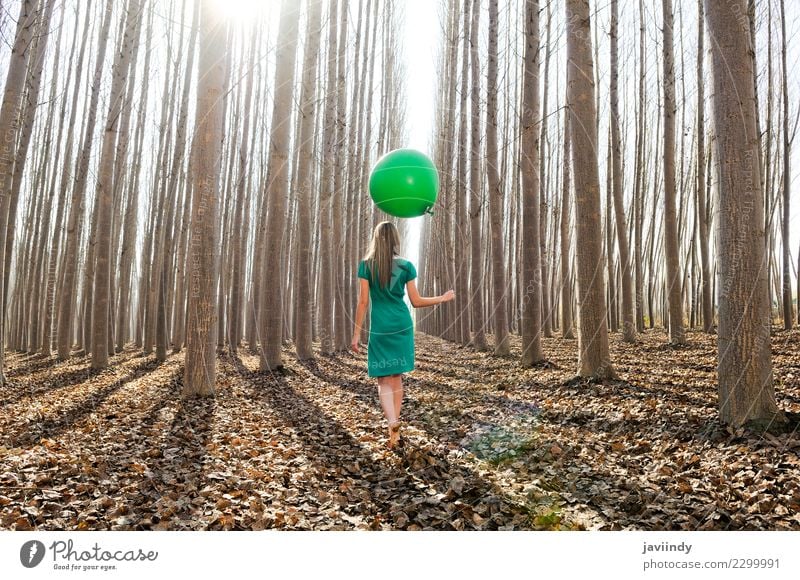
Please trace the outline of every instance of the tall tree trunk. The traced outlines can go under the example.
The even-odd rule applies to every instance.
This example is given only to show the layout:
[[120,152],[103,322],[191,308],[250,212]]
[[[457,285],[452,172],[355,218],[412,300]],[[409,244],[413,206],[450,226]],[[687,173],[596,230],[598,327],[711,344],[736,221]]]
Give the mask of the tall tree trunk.
[[[132,293],[132,283],[131,276],[135,259],[135,249],[140,195],[139,186],[141,170],[138,166],[134,166],[128,186],[128,194],[127,203],[123,219],[123,224],[121,252],[119,260],[120,280],[116,330],[117,343],[116,350],[121,352],[124,347],[128,334]],[[136,120],[136,133],[134,139],[134,159],[139,159],[142,153],[144,140],[144,122],[148,99],[149,78],[146,74],[139,92],[139,107]],[[144,71],[150,70],[153,36],[152,26],[154,15],[152,4],[148,8],[147,42],[145,52]]]
[[[360,203],[360,170],[357,166],[357,151],[361,134],[364,105],[365,78],[367,65],[366,50],[364,39],[368,33],[369,14],[374,0],[359,0],[358,13],[355,26],[353,68],[353,90],[350,115],[342,158],[347,160],[346,169],[343,167],[348,219],[348,226],[344,232],[345,244],[343,272],[351,273],[355,271],[359,250],[366,245],[367,235],[361,217],[362,204]],[[352,283],[345,283],[344,288],[345,309],[348,314],[353,312],[357,297]],[[367,324],[362,331],[367,333]],[[365,8],[367,13],[365,18]]]
[[228,50],[224,28],[220,23],[213,0],[203,0],[200,6],[200,40],[199,69],[196,110],[196,127],[197,143],[193,181],[195,188],[190,229],[189,258],[190,269],[188,299],[187,351],[182,395],[186,397],[195,395],[204,396],[213,395],[215,391],[216,353],[216,325],[218,313],[216,294],[219,277],[220,250],[219,213],[221,152],[223,117],[222,97],[225,92],[226,55]]
[[[155,263],[156,273],[155,278],[156,300],[154,305],[156,309],[156,358],[160,361],[166,360],[169,335],[168,323],[170,315],[168,310],[172,303],[169,297],[173,287],[174,232],[176,228],[175,213],[180,202],[179,187],[182,182],[183,170],[187,145],[187,133],[191,80],[193,76],[197,36],[199,32],[199,7],[195,6],[186,60],[182,92],[178,105],[178,112],[171,166],[167,177],[166,188],[163,197],[164,211],[164,226],[158,230],[159,238]],[[223,117],[224,119],[228,99],[223,101]],[[181,42],[179,55],[183,56],[183,46]]]
[[636,155],[633,202],[634,206],[634,245],[635,301],[635,315],[638,332],[644,332],[644,307],[643,236],[644,208],[644,161],[644,146],[646,130],[645,118],[646,114],[645,85],[646,60],[645,47],[645,25],[643,0],[639,0],[639,79],[638,86],[637,109]]
[[564,126],[562,166],[563,170],[562,183],[562,193],[560,223],[560,239],[561,249],[560,253],[561,303],[561,332],[563,338],[574,338],[573,317],[573,298],[572,291],[570,226],[571,212],[571,177],[570,116],[569,107],[564,108]]
[[69,356],[72,345],[72,336],[73,312],[78,262],[78,251],[80,239],[79,222],[83,208],[93,140],[102,75],[110,28],[113,5],[107,4],[104,10],[105,13],[99,34],[99,41],[86,124],[72,191],[72,197],[66,232],[66,240],[62,286],[63,290],[60,299],[58,318],[58,360],[66,360]]
[[721,419],[734,427],[749,424],[762,430],[786,421],[776,404],[772,376],[769,308],[766,283],[767,269],[763,240],[763,205],[760,170],[756,153],[758,138],[755,119],[756,104],[753,82],[753,61],[748,54],[753,48],[746,28],[741,26],[739,15],[746,14],[746,0],[706,0],[706,19],[712,38],[712,55],[714,71],[714,114],[719,185],[717,189],[718,216],[716,233],[718,253],[720,289],[718,344],[719,404]]
[[624,202],[623,187],[622,154],[620,132],[618,85],[618,0],[611,0],[612,13],[611,18],[610,41],[611,75],[610,86],[611,126],[611,141],[613,160],[613,194],[616,219],[617,240],[621,270],[622,306],[623,340],[627,342],[636,342],[636,328],[634,320],[633,289]]
[[[774,238],[772,228],[773,207],[776,197],[774,193],[775,173],[774,168],[777,160],[772,159],[773,149],[774,82],[773,33],[772,2],[767,2],[767,38],[771,40],[767,41],[767,82],[765,143],[764,168],[765,210],[764,222],[765,244],[767,252],[767,259],[771,271],[774,261]],[[768,292],[770,307],[770,315],[772,319],[772,292],[773,288],[771,276],[768,274]],[[697,1],[702,5],[702,0]]]
[[333,262],[336,250],[333,246],[332,204],[334,203],[334,160],[336,144],[336,115],[337,99],[335,98],[337,61],[336,57],[338,49],[337,41],[339,0],[334,0],[329,3],[328,40],[328,55],[325,90],[329,96],[325,100],[323,116],[323,140],[322,173],[319,185],[319,245],[320,257],[319,261],[320,289],[317,297],[319,324],[320,350],[323,355],[331,355],[334,351],[334,327],[333,306],[335,301],[334,280],[342,275]]
[[548,204],[547,200],[548,190],[546,158],[549,154],[547,132],[549,112],[548,105],[548,86],[551,52],[552,2],[548,2],[547,7],[548,13],[547,18],[545,48],[545,59],[542,94],[541,121],[539,146],[540,150],[539,161],[539,200],[540,204],[538,222],[539,232],[541,283],[542,333],[544,337],[552,337],[552,299],[548,285],[549,273],[547,236],[548,214]]
[[[9,288],[9,280],[18,202],[36,115],[38,109],[43,67],[50,33],[50,25],[54,4],[54,0],[44,0],[40,8],[40,13],[33,50],[29,58],[29,64],[26,82],[27,88],[26,95],[23,100],[23,111],[21,117],[21,130],[15,154],[14,171],[8,213],[8,226],[6,234],[4,279],[3,288]],[[32,288],[33,295],[30,301],[31,350],[39,346],[38,332],[39,310],[38,300],[41,288],[39,280],[39,268],[44,258],[40,252],[44,245],[39,238],[40,220],[36,220],[37,230],[34,243],[37,250],[37,257],[32,267],[35,281]],[[36,179],[40,180],[39,186],[43,187],[47,172],[47,157],[42,156],[40,167],[36,174]],[[47,203],[45,210],[45,223],[49,224],[51,203]],[[47,121],[48,131],[52,126],[52,117]],[[49,134],[44,143],[50,143],[51,139]],[[52,84],[57,85],[57,77]],[[58,26],[60,31],[64,26]],[[4,310],[7,304],[3,302]],[[40,189],[35,185],[34,190]],[[39,196],[44,192],[40,191]]]
[[109,327],[111,284],[111,272],[110,267],[112,247],[111,239],[112,227],[111,223],[113,202],[112,198],[116,140],[129,70],[129,63],[137,46],[143,11],[139,0],[129,0],[124,34],[120,40],[112,71],[111,91],[109,97],[109,109],[105,127],[100,161],[98,171],[95,208],[97,224],[97,253],[96,270],[94,278],[92,352],[92,368],[98,369],[107,367],[109,356]]
[[615,333],[619,330],[617,306],[616,268],[615,263],[613,214],[612,188],[612,151],[610,131],[609,130],[606,151],[606,196],[605,219],[605,240],[607,269],[608,317],[610,332]]
[[335,253],[334,280],[334,350],[342,352],[349,348],[349,339],[347,332],[348,315],[345,288],[350,279],[347,275],[345,256],[340,249],[344,246],[345,234],[343,220],[344,216],[345,190],[344,176],[345,168],[341,166],[344,162],[345,140],[347,125],[347,84],[346,79],[349,12],[349,1],[343,0],[340,12],[339,39],[337,49],[337,75],[336,92],[337,114],[335,145],[337,164],[333,179],[334,189],[334,198],[332,208],[333,234],[333,246],[337,249]]
[[705,129],[705,84],[704,61],[705,56],[704,41],[704,23],[703,0],[698,0],[698,43],[697,66],[698,89],[697,100],[697,166],[696,189],[701,261],[701,275],[703,330],[707,333],[712,333],[714,316],[711,290],[712,286],[712,281],[710,277],[709,238],[706,202],[706,176],[705,172],[706,160]]
[[470,39],[471,78],[472,82],[471,99],[470,210],[471,261],[470,268],[470,297],[472,304],[472,346],[479,350],[486,350],[484,307],[482,278],[485,271],[482,263],[481,240],[481,221],[482,211],[480,169],[481,152],[480,147],[480,82],[479,49],[478,45],[480,18],[480,0],[473,0]]
[[603,259],[600,214],[600,191],[597,152],[597,130],[594,91],[594,70],[588,0],[566,0],[567,15],[568,103],[572,117],[569,124],[574,172],[578,293],[579,301],[578,319],[579,376],[609,378],[614,376],[609,350],[605,297],[606,293],[602,272]]
[[[456,160],[454,152],[455,140],[455,117],[456,89],[458,78],[457,70],[458,52],[459,0],[449,0],[447,9],[446,50],[441,69],[445,72],[441,76],[443,85],[439,91],[439,108],[441,112],[436,116],[441,120],[437,129],[437,149],[436,156],[441,179],[441,191],[440,202],[442,211],[435,214],[429,225],[436,231],[437,245],[441,251],[436,252],[435,278],[440,281],[437,293],[449,287],[455,277],[455,249],[453,243],[453,232],[454,198],[456,194],[453,177]],[[455,341],[454,322],[455,302],[447,302],[432,313],[438,325],[437,335],[447,340]]]
[[469,326],[469,304],[467,248],[469,241],[467,206],[468,198],[467,166],[468,148],[468,135],[467,131],[468,117],[467,99],[469,90],[469,65],[470,19],[470,0],[465,0],[462,8],[463,18],[463,37],[461,57],[461,71],[459,105],[458,159],[456,171],[456,245],[455,249],[456,263],[455,275],[456,291],[460,299],[456,301],[456,312],[457,337],[462,346],[466,346],[470,341]]
[[676,196],[675,153],[675,88],[673,42],[673,16],[671,0],[662,0],[663,24],[664,99],[663,107],[664,123],[664,225],[664,238],[666,261],[666,279],[669,309],[669,326],[670,342],[674,344],[685,344],[686,338],[683,323],[683,312],[681,296],[681,272],[679,260],[679,246],[675,200]]
[[[66,140],[61,171],[59,188],[57,193],[58,207],[52,239],[50,246],[51,264],[48,269],[46,294],[47,298],[44,327],[44,338],[42,346],[42,353],[47,356],[51,354],[53,331],[56,317],[57,291],[57,274],[59,270],[57,262],[61,252],[64,216],[68,188],[70,180],[69,168],[73,161],[73,145],[74,139],[70,137],[76,123],[77,107],[79,99],[71,98],[69,117],[65,113],[64,107],[61,113],[61,126],[68,119],[67,125],[70,135]],[[77,95],[80,88],[80,83],[84,66],[87,41],[90,34],[84,33],[80,41],[77,63],[73,68],[75,73],[73,91],[73,95]],[[88,31],[92,12],[92,1],[86,2],[83,29]],[[80,25],[76,18],[76,40],[78,37],[77,29]],[[61,139],[62,127],[59,127],[59,142]],[[68,102],[65,97],[64,103]]]
[[[133,115],[133,107],[137,86],[139,46],[137,42],[129,62],[130,74],[123,99],[121,119],[118,123],[118,138],[116,144],[112,189],[113,206],[110,267],[112,284],[109,299],[109,354],[116,352],[114,341],[118,319],[124,319],[124,316],[117,316],[120,312],[117,301],[117,293],[113,282],[116,278],[121,295],[125,281],[117,273],[124,267],[118,261],[118,254],[121,261],[132,259],[130,244],[126,251],[122,248],[124,223],[138,207],[129,204],[130,192],[129,184],[139,167],[139,164],[129,164],[129,151],[132,132],[137,136],[142,132],[138,126],[135,132],[131,130],[131,122]],[[148,25],[152,25],[153,11],[149,11]],[[144,4],[142,4],[142,14],[139,18],[144,18]],[[149,70],[147,61],[143,70]],[[152,34],[148,34],[148,42],[151,41]],[[127,170],[131,165],[131,172]]]
[[291,120],[300,4],[289,0],[283,0],[282,5],[277,46],[274,99],[269,147],[268,174],[268,197],[269,211],[266,230],[267,239],[265,259],[270,265],[262,264],[263,304],[261,311],[261,338],[262,344],[260,364],[263,371],[275,370],[283,366],[281,352],[284,317],[283,283],[284,275],[282,257],[289,247],[285,244],[286,218],[289,172],[289,132],[291,128]]
[[503,257],[503,190],[500,179],[497,155],[497,80],[498,56],[497,52],[498,0],[489,0],[489,47],[487,77],[487,102],[486,157],[488,184],[490,200],[490,222],[493,288],[494,293],[493,308],[493,319],[496,355],[507,355],[509,351],[508,324],[506,302],[506,275]]
[[[785,0],[780,0],[782,38],[781,55],[783,103],[783,189],[782,195],[783,211],[781,223],[782,241],[782,289],[784,330],[791,330],[793,326],[793,301],[791,283],[790,225],[791,189],[791,145],[789,123],[789,106],[788,87],[789,79],[787,72],[787,44],[785,6]],[[800,277],[800,270],[797,275]]]
[[[178,83],[181,58],[176,58],[173,66],[166,66],[162,91],[162,103],[159,127],[159,145],[152,180],[152,196],[145,245],[141,289],[144,331],[143,350],[146,355],[150,354],[156,341],[159,277],[163,271],[159,264],[162,255],[161,251],[163,247],[162,236],[165,211],[164,205],[169,174],[167,170],[172,139],[172,116],[178,100],[170,97],[179,91]],[[167,35],[167,48],[170,53],[183,51],[186,26],[178,26],[179,36],[176,50],[173,45],[172,34]],[[188,2],[183,1],[180,24],[185,24],[185,15]],[[170,18],[175,19],[175,8],[177,3],[173,2],[170,5]]]
[[523,279],[522,316],[522,366],[530,366],[544,359],[541,345],[542,309],[541,301],[543,282],[541,275],[539,233],[539,176],[537,172],[540,150],[540,135],[535,124],[542,122],[539,99],[539,0],[525,0],[525,33],[524,74],[521,113],[521,140],[520,161],[523,186],[522,198],[523,208],[522,244],[525,249],[522,258]]
[[308,307],[313,304],[311,287],[313,283],[311,267],[311,254],[314,241],[311,234],[312,188],[313,175],[312,170],[315,121],[315,85],[317,73],[321,31],[321,0],[309,0],[308,5],[309,10],[305,48],[300,106],[299,154],[298,177],[296,190],[298,198],[297,261],[298,272],[295,301],[298,306],[295,343],[298,359],[305,360],[314,358],[312,347],[312,324],[314,320],[314,311]]
[[[231,232],[232,240],[230,257],[232,270],[231,274],[229,327],[229,347],[231,352],[237,352],[242,333],[242,324],[243,288],[242,269],[245,263],[246,253],[244,247],[247,225],[242,220],[245,207],[249,205],[247,196],[250,128],[254,121],[251,113],[256,67],[257,42],[261,36],[251,29],[251,40],[248,52],[247,77],[243,107],[242,122],[243,126],[237,158],[238,162],[238,174],[236,178],[236,196],[232,230]],[[251,171],[255,169],[255,163],[249,166]]]
[[[0,137],[2,144],[0,151],[0,236],[2,267],[3,271],[0,280],[5,279],[5,251],[7,231],[9,223],[9,209],[15,159],[15,147],[17,142],[19,129],[18,123],[23,103],[23,92],[25,87],[26,69],[33,37],[35,30],[34,25],[37,15],[35,7],[38,3],[33,0],[22,0],[13,47],[9,64],[0,112]],[[6,290],[0,283],[0,386],[5,385],[4,365],[5,335],[5,314]]]

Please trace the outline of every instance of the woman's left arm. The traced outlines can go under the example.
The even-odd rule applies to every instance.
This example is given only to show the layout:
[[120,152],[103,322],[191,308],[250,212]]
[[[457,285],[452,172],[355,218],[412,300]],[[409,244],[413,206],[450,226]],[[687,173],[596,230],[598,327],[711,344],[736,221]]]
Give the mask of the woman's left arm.
[[369,301],[369,281],[360,277],[359,295],[356,312],[355,321],[355,326],[351,343],[351,349],[357,353],[359,352],[359,342],[363,323]]

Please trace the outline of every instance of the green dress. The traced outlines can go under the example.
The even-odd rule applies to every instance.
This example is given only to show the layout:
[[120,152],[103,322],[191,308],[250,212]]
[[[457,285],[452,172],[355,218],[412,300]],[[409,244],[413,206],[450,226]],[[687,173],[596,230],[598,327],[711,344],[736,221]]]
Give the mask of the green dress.
[[358,277],[369,281],[370,309],[370,325],[367,351],[368,355],[368,376],[373,377],[386,376],[408,372],[414,369],[414,328],[410,312],[404,300],[406,283],[416,278],[417,273],[413,264],[408,260],[395,256],[393,263],[392,276],[388,287],[382,289],[376,275],[373,280],[368,264],[362,260],[358,268]]

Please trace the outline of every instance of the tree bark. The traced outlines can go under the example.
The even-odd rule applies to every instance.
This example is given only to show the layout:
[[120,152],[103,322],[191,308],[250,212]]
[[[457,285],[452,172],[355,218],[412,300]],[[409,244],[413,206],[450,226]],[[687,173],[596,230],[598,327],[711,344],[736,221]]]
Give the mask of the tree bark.
[[705,172],[706,160],[705,127],[705,84],[704,61],[705,56],[703,0],[698,0],[698,43],[697,66],[698,89],[697,100],[697,168],[696,189],[701,261],[701,275],[703,331],[710,334],[713,330],[714,312],[713,314],[713,298],[711,293],[712,283],[710,276],[709,238],[706,202],[706,176]]
[[319,230],[320,258],[319,262],[320,288],[317,298],[319,323],[320,351],[324,355],[331,355],[334,351],[334,327],[333,306],[335,301],[334,278],[341,277],[341,271],[335,268],[334,259],[332,212],[334,200],[334,160],[336,144],[336,111],[337,101],[335,97],[337,61],[336,56],[338,49],[337,41],[339,0],[333,0],[329,5],[327,75],[325,89],[329,96],[325,100],[323,116],[323,142],[322,173],[319,185]]
[[719,275],[719,319],[718,342],[719,406],[722,421],[735,426],[749,425],[762,429],[769,428],[786,420],[776,403],[772,376],[769,310],[763,238],[763,205],[760,169],[756,152],[758,140],[755,118],[756,103],[752,78],[753,61],[749,55],[751,46],[747,28],[741,25],[740,16],[746,14],[746,0],[706,0],[706,19],[712,38],[712,55],[714,75],[714,116],[719,184],[717,191],[718,216],[716,232]]
[[[251,33],[251,41],[248,53],[248,63],[246,67],[246,86],[244,94],[242,121],[243,126],[237,158],[238,162],[238,174],[236,178],[236,192],[235,207],[231,234],[232,238],[230,258],[232,262],[231,282],[229,299],[230,303],[228,327],[229,348],[232,353],[237,353],[242,334],[243,302],[243,279],[242,271],[245,264],[246,252],[244,246],[248,224],[242,221],[245,206],[249,207],[247,192],[250,132],[251,125],[255,122],[251,113],[256,67],[255,67],[258,35],[253,29]],[[253,162],[250,166],[250,172],[256,168]]]
[[307,26],[300,105],[299,158],[297,185],[296,189],[298,198],[297,259],[298,274],[295,299],[298,306],[295,343],[296,352],[300,361],[314,358],[312,347],[312,324],[314,320],[314,312],[311,287],[313,283],[311,267],[311,254],[314,241],[311,235],[312,187],[312,163],[314,163],[313,148],[315,121],[315,85],[317,74],[321,31],[321,0],[309,0]]
[[345,267],[346,261],[342,249],[344,245],[345,236],[343,220],[344,216],[345,190],[344,176],[346,169],[340,165],[344,163],[345,139],[347,124],[347,84],[346,79],[349,12],[349,0],[342,0],[340,11],[339,39],[337,49],[336,116],[335,159],[340,160],[334,172],[332,212],[333,230],[333,246],[336,250],[334,270],[337,274],[334,278],[334,351],[345,352],[349,347],[349,340],[347,324],[349,319],[346,299],[345,286],[352,281]]
[[79,237],[78,225],[83,208],[93,140],[102,75],[110,28],[112,12],[112,6],[109,2],[104,9],[105,13],[99,34],[99,43],[84,134],[73,185],[71,204],[67,225],[62,287],[63,289],[60,299],[57,330],[58,340],[58,360],[66,360],[69,356],[72,345],[73,303],[77,276]]
[[137,46],[143,11],[139,0],[130,0],[128,7],[124,34],[120,41],[112,71],[112,79],[109,100],[109,109],[105,127],[97,182],[95,211],[97,216],[97,259],[94,280],[92,350],[92,369],[107,368],[109,356],[109,327],[111,284],[111,229],[114,163],[116,140],[129,68],[129,63]]
[[623,189],[622,155],[620,131],[618,84],[618,0],[611,0],[610,52],[611,64],[610,93],[611,119],[611,140],[613,172],[613,189],[614,209],[616,217],[617,240],[621,270],[622,305],[623,340],[631,343],[636,341],[636,328],[634,320],[633,289],[624,202]]
[[666,277],[669,311],[669,326],[670,342],[678,345],[686,343],[685,330],[683,324],[683,312],[681,296],[681,274],[679,254],[679,246],[675,200],[676,196],[675,171],[675,88],[673,42],[673,17],[671,0],[662,0],[663,26],[664,98],[663,108],[664,124],[663,138],[664,142],[664,233]]
[[456,171],[456,238],[455,257],[456,261],[455,276],[456,291],[460,299],[456,301],[457,333],[458,340],[462,346],[466,346],[470,341],[468,286],[469,280],[467,246],[469,239],[467,207],[468,197],[467,167],[468,147],[468,113],[467,100],[469,89],[469,65],[470,19],[470,0],[465,0],[463,8],[463,37],[461,57],[461,72],[459,102],[458,157]]
[[[783,209],[781,224],[782,242],[782,286],[784,330],[791,330],[794,322],[791,277],[790,231],[791,183],[791,146],[789,122],[789,110],[790,104],[788,95],[787,54],[786,20],[785,11],[785,0],[780,0],[782,38],[781,55],[782,77],[783,112],[783,189],[782,195]],[[800,270],[797,275],[800,277]]]
[[562,181],[562,193],[560,223],[560,239],[561,249],[560,253],[561,303],[561,332],[563,338],[574,339],[572,281],[571,268],[571,247],[570,230],[571,208],[571,177],[570,116],[569,107],[564,108],[564,128],[562,168],[563,172]]
[[[19,130],[18,122],[22,107],[27,65],[34,32],[34,23],[37,17],[35,8],[38,3],[33,0],[22,0],[13,47],[9,64],[0,112],[0,242],[2,246],[0,254],[2,273],[0,280],[5,279],[5,262],[4,258],[8,225],[16,147]],[[0,282],[0,387],[6,383],[4,372],[5,330],[5,314],[6,290]]]
[[645,50],[645,28],[643,0],[639,0],[639,76],[637,102],[636,158],[635,167],[635,178],[633,198],[634,224],[634,263],[635,285],[635,314],[637,329],[640,333],[645,330],[644,319],[644,305],[643,236],[644,208],[644,143],[646,131],[645,117],[646,113],[645,88],[646,57]]
[[540,152],[540,134],[536,124],[542,123],[539,99],[539,0],[525,0],[525,34],[524,73],[520,122],[521,126],[521,138],[520,161],[523,187],[522,198],[523,209],[522,244],[525,250],[522,255],[523,283],[522,308],[522,366],[531,366],[542,361],[544,357],[541,344],[542,324],[542,292],[543,282],[541,274],[539,232],[539,174],[537,170]]
[[485,326],[482,275],[485,270],[482,263],[481,242],[481,218],[482,212],[480,170],[481,153],[480,148],[480,76],[479,49],[478,45],[480,18],[480,0],[473,0],[470,39],[471,79],[472,83],[471,94],[471,139],[470,174],[470,242],[471,252],[470,275],[470,299],[472,303],[472,346],[478,350],[486,350]]
[[200,6],[200,40],[199,69],[196,110],[196,135],[197,143],[193,181],[195,188],[190,229],[187,346],[182,396],[208,396],[214,394],[216,365],[215,347],[218,310],[216,294],[219,277],[220,250],[218,241],[220,237],[218,217],[219,213],[221,151],[223,116],[222,97],[226,89],[225,84],[226,55],[228,48],[225,44],[225,33],[212,0],[204,0]]
[[605,220],[605,240],[607,271],[607,307],[609,330],[615,334],[619,329],[619,319],[617,309],[618,297],[616,283],[616,268],[615,261],[613,211],[612,156],[611,135],[609,130],[606,151],[606,195]]
[[571,112],[570,133],[574,174],[578,294],[579,300],[578,321],[579,375],[584,377],[609,378],[614,376],[609,350],[605,297],[606,293],[602,273],[603,259],[600,213],[600,192],[597,153],[597,114],[595,108],[592,46],[588,0],[566,0],[568,103]]
[[[29,59],[29,65],[26,80],[27,89],[22,108],[20,133],[15,154],[14,170],[8,210],[4,207],[2,212],[8,211],[8,225],[6,234],[4,280],[3,287],[8,289],[18,203],[30,145],[36,113],[39,108],[39,95],[41,87],[42,71],[47,49],[51,21],[54,4],[54,0],[44,0],[40,6],[36,37],[33,42],[34,47]],[[33,286],[28,285],[33,295],[30,301],[32,308],[30,313],[31,349],[38,347],[39,314],[40,310],[38,303],[41,287],[38,277],[39,268],[44,258],[38,251],[44,247],[39,239],[40,221],[36,220],[37,228],[34,245],[37,250],[37,256],[32,266],[34,281]],[[46,177],[47,157],[42,155],[41,164],[37,172],[38,188],[34,182],[34,191],[40,188],[39,196],[43,195],[43,181]],[[51,203],[47,203],[44,220],[49,224]],[[50,144],[49,134],[44,143]],[[5,311],[7,299],[2,305]],[[52,127],[50,118],[47,127]],[[57,84],[57,78],[52,84]]]
[[498,12],[498,0],[489,0],[489,47],[487,75],[487,103],[486,156],[487,172],[490,201],[490,227],[492,262],[492,278],[494,295],[493,306],[493,316],[495,344],[494,355],[507,355],[509,351],[508,324],[506,302],[506,275],[503,257],[503,237],[502,233],[503,211],[503,194],[497,156],[497,80],[498,56],[497,52]]
[[262,343],[260,365],[263,371],[275,370],[283,366],[281,352],[283,333],[284,302],[282,285],[284,278],[282,257],[289,247],[285,245],[286,215],[290,163],[289,158],[289,134],[291,125],[300,3],[284,0],[281,10],[276,59],[274,102],[269,143],[268,186],[269,211],[266,229],[267,238],[265,260],[270,266],[262,265],[263,305],[261,312],[261,339]]
[[545,53],[543,77],[541,117],[541,131],[539,143],[539,216],[538,220],[540,253],[542,323],[541,327],[542,335],[548,338],[552,337],[552,299],[549,289],[549,266],[548,261],[549,255],[547,242],[548,230],[548,187],[546,158],[550,153],[547,132],[547,119],[549,115],[548,102],[548,85],[551,55],[552,51],[551,37],[552,19],[552,2],[549,2],[547,8],[548,12],[546,28]]

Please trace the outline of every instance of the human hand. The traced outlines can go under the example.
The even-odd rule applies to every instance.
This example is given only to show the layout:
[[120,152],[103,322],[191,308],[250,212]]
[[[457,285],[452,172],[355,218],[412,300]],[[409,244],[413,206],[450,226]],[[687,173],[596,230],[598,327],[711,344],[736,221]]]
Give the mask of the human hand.
[[358,335],[354,335],[351,341],[351,348],[355,353],[359,353],[359,337]]
[[442,296],[442,302],[447,302],[453,300],[455,297],[455,293],[452,289],[445,292]]

